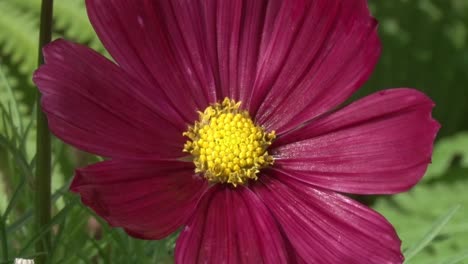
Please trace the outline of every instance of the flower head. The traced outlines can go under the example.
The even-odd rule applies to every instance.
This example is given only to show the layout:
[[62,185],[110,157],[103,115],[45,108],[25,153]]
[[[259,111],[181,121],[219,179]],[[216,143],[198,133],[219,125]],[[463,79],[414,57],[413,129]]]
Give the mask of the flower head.
[[50,128],[61,140],[84,150],[110,159],[78,170],[70,189],[80,194],[83,202],[112,225],[122,227],[132,236],[144,239],[160,239],[179,229],[181,233],[177,241],[175,259],[179,263],[402,263],[400,241],[392,226],[379,214],[339,193],[366,194],[390,194],[406,191],[420,180],[430,161],[433,142],[439,126],[430,116],[434,103],[421,92],[405,88],[385,90],[340,107],[368,78],[380,55],[380,46],[376,31],[377,23],[370,15],[365,0],[221,1],[86,0],[91,23],[116,63],[83,46],[59,39],[44,49],[46,64],[35,73],[34,79],[42,94],[42,106],[48,117]]
[[212,106],[207,107],[205,111],[200,113],[200,120],[196,122],[193,127],[189,127],[188,131],[183,134],[189,138],[183,150],[192,154],[193,161],[196,166],[195,172],[200,173],[208,180],[215,183],[231,183],[234,187],[238,184],[246,184],[250,180],[257,180],[257,175],[261,169],[273,164],[273,158],[268,154],[267,150],[275,136],[275,132],[266,133],[263,128],[255,125],[249,115],[248,111],[239,109],[240,104],[227,98],[221,103],[216,103]]

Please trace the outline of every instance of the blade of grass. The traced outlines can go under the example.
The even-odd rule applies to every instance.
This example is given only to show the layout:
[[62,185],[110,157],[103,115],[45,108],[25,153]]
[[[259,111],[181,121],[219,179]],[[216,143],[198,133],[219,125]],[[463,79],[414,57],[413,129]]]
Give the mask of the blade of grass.
[[26,159],[15,147],[7,138],[2,135],[0,135],[0,145],[9,150],[13,157],[20,170],[23,175],[28,176],[32,175],[32,170],[28,163]]
[[19,128],[20,132],[21,134],[23,130],[23,127],[21,117],[19,110],[18,103],[15,96],[14,95],[13,90],[6,77],[4,73],[1,64],[0,67],[0,80],[4,83],[7,90],[9,102],[13,105],[13,112],[12,110],[13,115],[14,125]]
[[[37,246],[37,241],[42,241],[42,237],[47,234],[54,225],[59,223],[64,220],[63,219],[67,217],[67,215],[71,209],[75,206],[75,202],[73,202],[68,204],[56,215],[55,215],[47,225],[42,227],[41,230],[32,237],[25,245],[20,251],[19,256],[24,255],[35,242]],[[44,251],[47,252],[49,251]]]
[[[22,217],[9,226],[7,228],[7,232],[8,234],[15,231],[19,228],[21,227],[33,217],[33,212],[31,208],[30,210],[26,211]],[[55,192],[52,196],[52,203],[54,203],[61,197],[65,194],[69,184],[67,183]]]
[[404,251],[405,263],[407,263],[433,240],[447,224],[457,211],[459,210],[460,206],[458,205],[451,209],[446,213],[437,219],[426,234],[422,238],[421,240],[414,245],[408,249]]
[[4,106],[0,104],[1,111],[2,115],[2,125],[4,129],[2,132],[6,138],[10,138],[10,130],[8,124],[8,112]]
[[17,202],[19,200],[21,191],[26,185],[26,178],[23,176],[22,175],[20,182],[20,183],[15,190],[12,196],[2,217],[6,220],[7,219],[9,214],[14,207],[14,206]]
[[465,252],[457,256],[451,258],[441,263],[442,264],[454,264],[461,263],[463,261],[468,259],[468,252]]
[[[93,247],[94,247],[98,254],[96,255],[100,256],[101,260],[105,263],[110,263],[110,262],[106,256],[106,255],[103,251],[103,250],[100,245],[94,238],[90,237],[89,236],[89,241],[90,241]],[[105,244],[104,245],[105,247]]]
[[4,137],[0,134],[0,146],[2,146],[10,152],[13,156],[13,158],[20,171],[19,176],[20,174],[20,181],[13,194],[5,210],[0,217],[6,221],[10,213],[21,196],[20,194],[22,189],[26,186],[27,179],[32,173],[24,156],[19,153],[15,146]]
[[[11,104],[8,104],[8,108],[1,104],[0,105],[0,111],[2,115],[2,120],[4,129],[3,131],[3,135],[8,141],[12,142],[13,146],[24,144],[25,146],[26,142],[25,141],[27,136],[26,131],[21,132],[18,129],[15,125],[14,122],[11,112],[12,112],[10,105]],[[22,148],[18,148],[25,156],[26,158],[26,152],[22,150],[24,149]]]
[[[20,140],[20,146],[19,148],[24,154],[26,157],[27,151],[26,147],[28,136],[32,128],[35,123],[35,119],[33,118],[31,118],[31,119],[27,125]],[[36,108],[33,108],[32,116],[35,116],[37,111]]]
[[16,188],[12,196],[2,217],[6,219],[14,206],[18,200],[20,196],[20,192],[24,187],[26,185],[26,181],[27,175],[31,175],[32,173],[26,161],[24,156],[19,153],[17,149],[5,138],[0,135],[0,145],[3,145],[7,150],[8,148],[11,154],[12,154],[16,164],[19,166],[21,173],[19,173],[20,177],[20,182]]
[[32,217],[32,212],[28,212],[23,215],[17,220],[12,224],[8,226],[6,230],[7,234],[14,232],[26,224]]
[[67,218],[65,217],[59,225],[60,227],[58,230],[57,234],[55,235],[49,257],[49,263],[52,263],[56,252],[60,245],[60,242],[63,236],[64,231],[66,227],[67,222]]
[[88,211],[90,215],[94,216],[96,220],[100,223],[103,230],[106,234],[106,235],[110,236],[110,239],[114,241],[122,252],[126,255],[130,255],[129,248],[128,250],[128,245],[124,242],[122,240],[119,236],[119,234],[118,229],[113,228],[109,228],[106,222],[97,215],[91,210],[87,208],[87,212]]

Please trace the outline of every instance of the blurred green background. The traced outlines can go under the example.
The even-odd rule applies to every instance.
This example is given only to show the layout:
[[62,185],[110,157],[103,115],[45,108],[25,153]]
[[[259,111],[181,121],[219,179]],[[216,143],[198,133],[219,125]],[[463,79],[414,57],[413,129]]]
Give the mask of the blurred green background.
[[[379,32],[383,45],[382,57],[371,79],[355,97],[361,97],[376,90],[393,87],[415,87],[427,93],[436,103],[434,115],[442,125],[434,152],[433,163],[420,184],[408,193],[389,197],[375,197],[363,200],[386,216],[395,226],[403,242],[403,248],[408,256],[418,251],[407,263],[468,263],[468,118],[468,0],[368,0],[374,15],[380,22]],[[40,0],[0,0],[0,222],[0,263],[7,263],[16,257],[32,257],[38,253],[34,251],[34,242],[42,235],[32,232],[32,212],[35,133],[34,108],[35,89],[31,81],[31,74],[36,67]],[[62,144],[58,139],[53,141],[53,223],[45,231],[52,230],[54,236],[51,263],[172,263],[172,253],[175,235],[165,240],[148,242],[132,239],[119,229],[112,229],[89,210],[81,205],[77,198],[66,190],[75,167],[94,162],[100,159],[80,152]],[[105,51],[90,26],[82,0],[55,0],[54,37],[62,37],[88,45],[105,54]],[[450,209],[460,205],[448,223],[443,225],[449,218]]]

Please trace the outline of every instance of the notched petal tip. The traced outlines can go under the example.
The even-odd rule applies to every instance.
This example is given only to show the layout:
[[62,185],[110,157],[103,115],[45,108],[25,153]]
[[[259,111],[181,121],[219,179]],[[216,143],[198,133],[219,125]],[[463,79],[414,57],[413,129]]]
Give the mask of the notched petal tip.
[[275,163],[277,168],[285,170],[296,178],[316,186],[347,193],[372,194],[387,194],[403,192],[408,190],[421,180],[431,160],[434,141],[440,126],[433,118],[431,113],[435,103],[425,94],[414,89],[406,88],[400,88],[380,91],[359,100],[337,111],[316,120],[279,140],[282,146],[276,147],[273,151],[279,158]]
[[40,65],[33,73],[32,80],[43,94],[44,93],[43,89],[43,85],[41,84],[41,80],[46,79],[50,76],[54,76],[54,72],[50,70],[50,65],[55,63],[58,59],[63,60],[64,56],[61,53],[65,52],[63,48],[65,45],[70,46],[72,43],[60,38],[49,43],[42,48],[42,52],[44,57],[44,64]]
[[43,76],[44,72],[43,74],[44,69],[44,65],[39,66],[33,73],[32,78],[33,84],[34,82],[39,89],[40,89],[39,84],[39,79]]
[[59,54],[64,52],[64,47],[68,46],[68,48],[72,46],[74,44],[62,38],[58,38],[49,43],[42,48],[42,50],[44,57],[45,64],[51,63],[50,59],[55,58],[62,58],[64,57]]

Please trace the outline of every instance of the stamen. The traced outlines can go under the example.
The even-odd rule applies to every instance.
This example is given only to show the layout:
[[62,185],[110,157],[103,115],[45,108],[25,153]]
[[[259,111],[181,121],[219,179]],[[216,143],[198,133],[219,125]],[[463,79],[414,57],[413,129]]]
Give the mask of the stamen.
[[254,124],[248,112],[244,110],[240,110],[241,103],[225,98],[222,103],[217,103],[206,108],[204,112],[199,112],[199,121],[196,121],[194,125],[189,127],[183,135],[189,138],[184,147],[183,151],[192,154],[197,173],[203,173],[205,178],[212,182],[221,183],[229,183],[236,187],[239,184],[244,184],[249,180],[257,180],[257,173],[263,168],[273,164],[273,158],[268,154],[267,149],[275,138],[275,132],[266,133],[263,128]]

